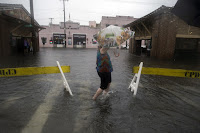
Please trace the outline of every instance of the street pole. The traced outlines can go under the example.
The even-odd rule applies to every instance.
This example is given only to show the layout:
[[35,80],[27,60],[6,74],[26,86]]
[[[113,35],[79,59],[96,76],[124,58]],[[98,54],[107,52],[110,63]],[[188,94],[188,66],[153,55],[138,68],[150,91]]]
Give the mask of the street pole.
[[[65,24],[65,2],[66,0],[63,0],[63,8],[64,8],[64,35],[65,35],[65,48],[66,48],[66,24]],[[68,1],[68,0],[67,0]]]
[[36,38],[34,26],[34,15],[33,4],[33,0],[30,0],[30,8],[31,18],[32,32],[32,42],[33,50],[33,54],[37,53],[36,52],[36,43],[35,38]]
[[49,18],[50,20],[50,24],[52,24],[52,20],[55,18]]

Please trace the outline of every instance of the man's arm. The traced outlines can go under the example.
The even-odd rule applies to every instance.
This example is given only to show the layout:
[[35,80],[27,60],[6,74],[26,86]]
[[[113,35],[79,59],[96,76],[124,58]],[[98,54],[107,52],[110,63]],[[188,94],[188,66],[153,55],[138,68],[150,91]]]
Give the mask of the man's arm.
[[109,48],[102,47],[100,50],[101,55],[102,54],[105,54]]

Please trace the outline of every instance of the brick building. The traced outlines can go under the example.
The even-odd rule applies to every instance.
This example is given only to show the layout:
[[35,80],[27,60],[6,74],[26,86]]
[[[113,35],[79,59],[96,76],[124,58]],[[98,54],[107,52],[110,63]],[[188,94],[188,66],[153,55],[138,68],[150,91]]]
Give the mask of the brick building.
[[101,28],[102,29],[108,27],[109,25],[113,25],[117,26],[122,27],[136,20],[137,20],[137,19],[131,16],[120,16],[112,17],[106,16],[102,16],[102,19],[100,24]]
[[[66,46],[70,48],[80,47],[91,48],[95,47],[96,49],[96,43],[94,39],[93,41],[93,35],[97,33],[99,29],[100,28],[96,28],[96,26],[93,21],[92,26],[86,26],[78,24],[80,23],[69,21],[67,21],[66,24]],[[49,24],[49,26],[42,26],[47,29],[41,30],[39,34],[40,38],[40,46],[43,47],[64,47],[64,37],[65,39],[64,30],[64,23],[62,22],[59,24]],[[43,46],[42,38],[45,38],[45,43]],[[52,44],[50,43],[51,39],[53,41]],[[63,35],[63,37],[57,37],[61,35]]]
[[171,13],[172,8],[171,7],[161,6],[161,7],[147,15],[133,22],[126,25],[125,27],[129,27],[133,30],[135,31],[135,35],[130,41],[130,45],[129,52],[132,53],[140,55],[142,50],[141,49],[141,44],[142,40],[145,40],[147,48],[148,49],[150,50],[150,56],[162,59],[170,59],[174,58],[175,55],[179,53],[195,53],[199,54],[200,52],[200,28],[194,27],[187,24],[182,20],[178,18],[178,17]]
[[[89,21],[89,26],[80,25],[79,23],[71,21],[68,21],[65,23],[66,27],[66,41],[67,47],[74,48],[80,47],[89,48],[97,48],[97,43],[95,39],[94,41],[93,35],[95,35],[101,29],[105,28],[110,25],[114,25],[121,26],[121,27],[137,19],[134,18],[129,16],[121,16],[111,17],[103,16],[101,21],[100,24],[97,24],[96,21]],[[39,32],[40,39],[40,46],[43,47],[64,47],[64,41],[65,35],[63,34],[64,32],[64,22],[59,23],[61,24],[51,24],[48,26],[44,26],[44,28],[47,28]],[[46,43],[43,45],[42,39]],[[53,42],[52,44],[49,42]]]

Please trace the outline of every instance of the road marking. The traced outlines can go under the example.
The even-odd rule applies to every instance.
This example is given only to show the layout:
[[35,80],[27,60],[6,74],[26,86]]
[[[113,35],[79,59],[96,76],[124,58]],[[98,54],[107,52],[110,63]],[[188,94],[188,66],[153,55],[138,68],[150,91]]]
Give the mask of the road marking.
[[[155,68],[147,67],[143,67],[142,72],[142,74],[155,75],[169,76],[178,77],[196,78],[200,78],[200,71],[187,70],[181,69],[176,69],[160,68]],[[139,67],[133,67],[133,73],[137,73],[139,69]]]
[[[0,102],[0,108],[1,112],[3,110],[9,109],[8,108],[17,102],[17,100],[23,99],[24,98],[29,97],[29,93],[23,92],[25,91],[21,92],[20,90],[15,90],[17,91],[13,91],[8,95],[2,99],[2,102]],[[55,79],[38,78],[35,78],[31,80],[31,82],[28,82],[24,85],[20,87],[31,86],[33,81],[34,82],[36,82],[38,80],[46,80],[44,81],[50,80],[55,81]]]
[[[51,111],[55,101],[56,97],[58,97],[60,92],[62,91],[57,89],[62,87],[55,86],[57,87],[52,88],[48,93],[45,98],[44,101],[38,108],[33,115],[30,121],[29,122],[21,132],[22,133],[27,133],[31,132],[36,133],[41,133],[44,126],[48,118],[49,114],[50,110]],[[60,82],[62,81],[58,81]],[[62,83],[58,83],[60,84]]]
[[[30,67],[14,68],[10,68],[0,69],[0,77],[18,76],[34,75],[43,74],[47,74],[60,73],[59,68],[56,66],[51,66],[49,67]],[[70,66],[61,66],[62,69],[64,73],[69,73],[70,71]]]
[[27,97],[29,96],[20,96],[22,97],[18,96],[12,96],[14,97],[10,97],[8,98],[4,101],[0,103],[1,108],[0,106],[0,113],[2,110],[2,112],[7,109],[11,106],[16,103],[16,101],[23,98]]
[[[79,80],[79,83],[81,83],[81,88],[80,86],[79,93],[80,93],[79,97],[82,102],[82,104],[78,106],[79,110],[79,111],[77,115],[76,115],[73,131],[74,133],[81,132],[81,129],[87,125],[88,125],[88,118],[91,115],[92,111],[91,112],[92,104],[91,106],[92,99],[92,95],[90,95],[91,87],[90,89],[91,85],[91,82],[89,81],[84,81],[80,82]],[[86,119],[87,119],[87,120],[83,120]]]

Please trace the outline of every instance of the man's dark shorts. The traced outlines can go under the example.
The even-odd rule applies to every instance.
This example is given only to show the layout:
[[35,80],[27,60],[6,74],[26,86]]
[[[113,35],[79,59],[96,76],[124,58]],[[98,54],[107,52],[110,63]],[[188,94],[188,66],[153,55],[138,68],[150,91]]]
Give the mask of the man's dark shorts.
[[111,72],[98,72],[98,74],[101,80],[100,88],[103,90],[107,89],[109,83],[111,83]]

